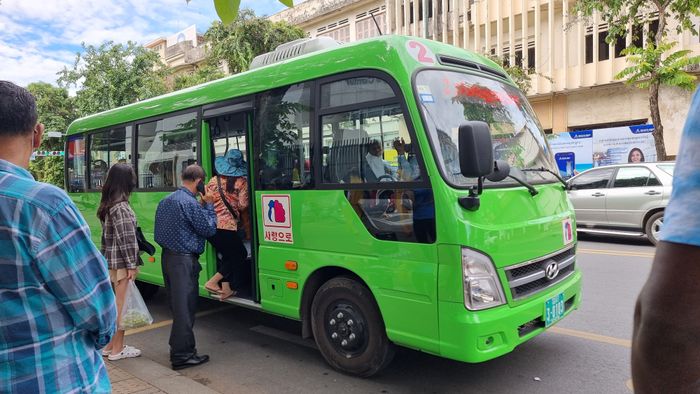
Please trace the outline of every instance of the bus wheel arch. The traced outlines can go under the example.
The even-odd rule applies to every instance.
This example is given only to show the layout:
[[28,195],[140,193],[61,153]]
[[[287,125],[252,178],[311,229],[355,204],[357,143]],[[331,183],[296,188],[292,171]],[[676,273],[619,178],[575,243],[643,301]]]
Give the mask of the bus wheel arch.
[[352,271],[341,267],[333,266],[327,266],[318,269],[311,274],[305,282],[300,303],[300,316],[302,323],[302,337],[306,339],[312,337],[311,322],[311,314],[310,316],[311,307],[315,294],[324,283],[336,277],[346,277],[354,279],[367,286],[366,282]]
[[311,309],[307,311],[305,322],[311,327],[316,343],[324,358],[333,368],[347,374],[364,377],[372,376],[386,367],[394,357],[394,346],[388,338],[382,315],[375,299],[368,286],[356,275],[348,276],[342,275],[332,277],[322,283],[318,290],[312,293]]

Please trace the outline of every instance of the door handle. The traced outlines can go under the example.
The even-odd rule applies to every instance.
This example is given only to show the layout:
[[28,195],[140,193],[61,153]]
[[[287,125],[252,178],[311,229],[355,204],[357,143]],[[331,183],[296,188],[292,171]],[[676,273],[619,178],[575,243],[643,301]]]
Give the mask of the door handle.
[[652,191],[648,191],[643,194],[650,195],[659,195],[663,193],[657,191],[651,190]]
[[603,193],[597,192],[591,195],[593,197],[601,197],[606,195]]

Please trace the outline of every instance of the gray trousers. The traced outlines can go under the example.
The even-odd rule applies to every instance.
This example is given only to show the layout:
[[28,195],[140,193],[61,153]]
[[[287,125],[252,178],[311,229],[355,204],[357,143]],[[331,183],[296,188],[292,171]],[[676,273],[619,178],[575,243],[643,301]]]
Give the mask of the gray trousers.
[[170,350],[170,362],[176,364],[184,361],[197,354],[193,329],[198,296],[198,280],[201,269],[198,258],[192,255],[183,255],[164,252],[162,258],[162,265],[163,277],[173,321],[169,340]]

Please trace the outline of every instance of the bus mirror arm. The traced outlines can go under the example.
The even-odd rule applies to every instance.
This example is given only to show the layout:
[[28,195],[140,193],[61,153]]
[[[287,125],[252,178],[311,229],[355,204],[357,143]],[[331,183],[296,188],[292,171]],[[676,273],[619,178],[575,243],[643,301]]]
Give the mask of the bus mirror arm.
[[483,177],[479,177],[476,185],[472,186],[472,187],[469,191],[469,195],[465,197],[460,197],[458,200],[459,205],[465,209],[469,211],[477,211],[480,207],[480,195],[483,190]]

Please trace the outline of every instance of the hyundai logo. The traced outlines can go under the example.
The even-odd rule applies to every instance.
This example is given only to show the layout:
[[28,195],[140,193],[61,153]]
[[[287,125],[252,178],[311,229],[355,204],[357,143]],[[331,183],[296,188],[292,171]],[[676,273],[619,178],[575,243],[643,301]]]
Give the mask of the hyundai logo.
[[558,262],[554,261],[552,262],[546,266],[545,273],[546,277],[548,280],[552,280],[556,278],[559,272],[559,267]]

